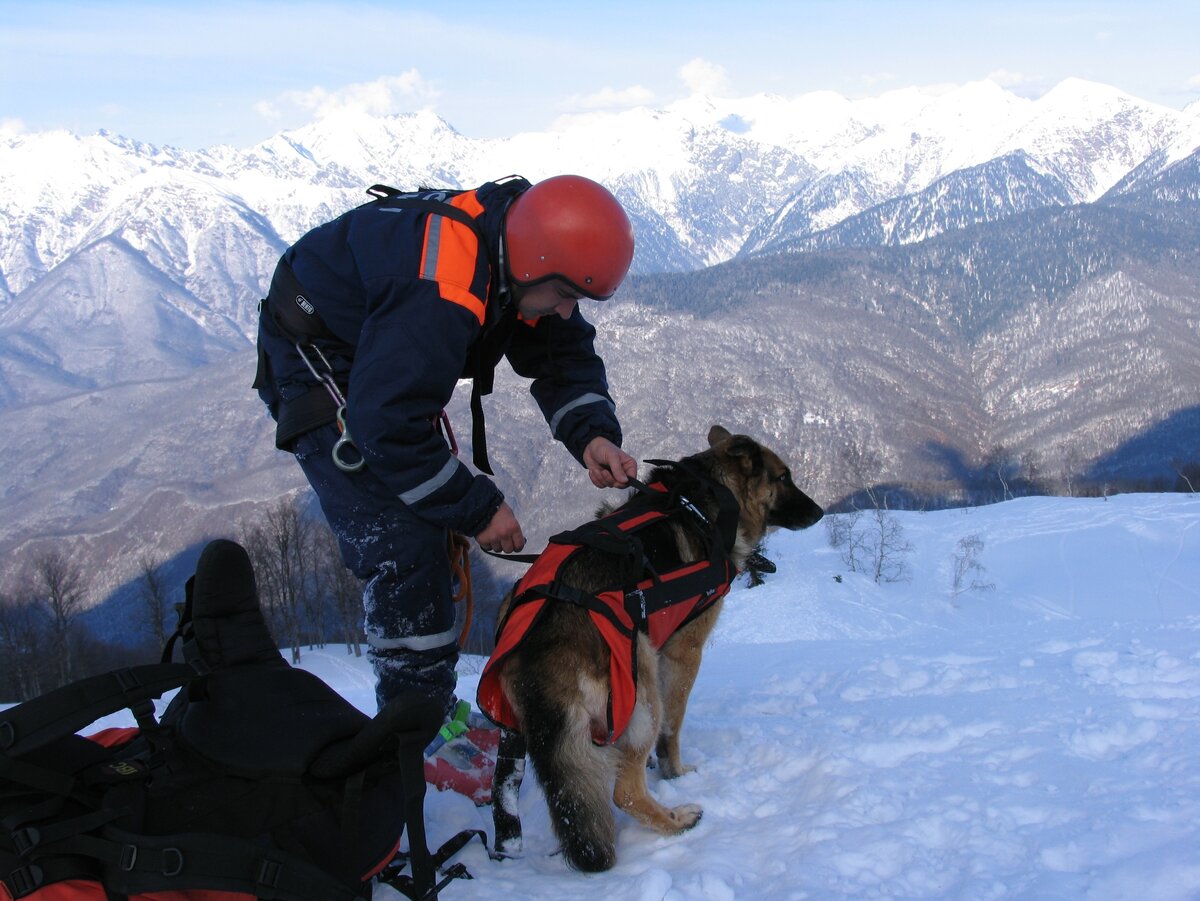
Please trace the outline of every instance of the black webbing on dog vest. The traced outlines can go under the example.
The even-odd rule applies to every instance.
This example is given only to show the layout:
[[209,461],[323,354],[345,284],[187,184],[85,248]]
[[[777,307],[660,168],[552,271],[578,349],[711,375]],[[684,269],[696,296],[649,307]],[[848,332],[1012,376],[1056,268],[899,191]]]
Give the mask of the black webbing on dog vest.
[[[700,616],[725,596],[737,572],[731,558],[739,510],[731,491],[722,503],[720,490],[715,490],[719,509],[726,513],[713,519],[683,493],[656,482],[648,486],[631,479],[638,492],[617,509],[574,530],[555,535],[515,587],[512,602],[497,631],[496,646],[481,677],[478,694],[480,709],[499,725],[516,729],[516,717],[497,680],[498,665],[518,648],[551,603],[568,603],[585,610],[611,651],[608,743],[616,739],[627,726],[636,693],[636,663],[637,633],[644,633],[654,648],[661,648],[676,632]],[[572,559],[588,548],[605,555],[615,565],[611,581],[595,591],[580,591],[562,576],[570,572]],[[686,561],[673,531],[680,527],[699,542],[701,551],[694,560]],[[703,487],[728,490],[704,476]]]
[[[717,499],[719,512],[715,523],[683,493],[645,484],[636,479],[628,480],[638,493],[616,511],[550,538],[550,544],[588,547],[622,559],[620,588],[625,594],[625,608],[636,628],[645,630],[650,616],[699,596],[703,599],[679,626],[693,619],[722,595],[736,573],[730,559],[741,509],[731,491],[685,463],[647,459],[650,464],[673,466],[707,483]],[[663,551],[645,547],[636,533],[646,526],[680,515],[693,516],[704,528],[705,560],[686,563],[678,559],[676,548],[671,550],[671,559],[665,559]],[[622,633],[625,629],[609,609],[592,595],[563,584],[557,576],[540,590],[547,596],[603,613]],[[648,578],[652,584],[639,588]],[[503,555],[508,560],[517,555]],[[648,513],[658,514],[646,519]]]

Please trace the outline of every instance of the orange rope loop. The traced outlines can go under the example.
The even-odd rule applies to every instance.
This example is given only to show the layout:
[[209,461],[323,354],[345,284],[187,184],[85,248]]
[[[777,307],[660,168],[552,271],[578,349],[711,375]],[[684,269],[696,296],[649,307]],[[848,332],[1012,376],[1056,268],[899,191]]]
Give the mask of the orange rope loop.
[[448,534],[448,552],[452,573],[458,588],[452,599],[454,603],[466,602],[465,615],[463,628],[458,641],[460,648],[464,645],[471,625],[473,612],[473,599],[469,555],[470,543],[467,537],[450,530]]

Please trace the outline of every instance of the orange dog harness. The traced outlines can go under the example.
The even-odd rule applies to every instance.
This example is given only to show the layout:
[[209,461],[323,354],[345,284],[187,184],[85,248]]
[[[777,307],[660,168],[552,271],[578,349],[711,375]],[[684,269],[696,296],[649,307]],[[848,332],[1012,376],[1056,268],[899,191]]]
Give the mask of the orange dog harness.
[[[636,633],[645,632],[655,649],[725,596],[737,572],[728,555],[736,533],[737,507],[731,493],[717,484],[726,497],[718,523],[713,525],[691,501],[658,483],[647,486],[634,482],[640,493],[620,508],[577,529],[556,535],[515,587],[512,604],[497,633],[496,646],[481,677],[477,697],[480,709],[499,726],[520,731],[513,709],[497,678],[500,665],[519,645],[552,601],[571,603],[584,608],[610,649],[610,684],[607,736],[593,738],[601,745],[616,741],[628,725],[636,700]],[[676,550],[645,546],[637,534],[648,526],[680,515],[696,517],[709,531],[708,557],[697,562],[680,562]],[[621,582],[596,594],[587,594],[561,582],[562,567],[586,546],[619,557]]]

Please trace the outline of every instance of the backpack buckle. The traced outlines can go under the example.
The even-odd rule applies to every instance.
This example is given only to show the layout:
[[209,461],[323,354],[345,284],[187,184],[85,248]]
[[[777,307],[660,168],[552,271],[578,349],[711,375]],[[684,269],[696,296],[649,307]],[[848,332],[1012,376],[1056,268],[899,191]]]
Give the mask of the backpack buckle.
[[162,875],[166,877],[173,877],[178,875],[182,872],[184,865],[184,858],[180,849],[173,847],[162,848]]
[[113,672],[112,674],[122,691],[128,693],[142,687],[142,680],[129,668],[123,668]]
[[277,887],[282,868],[278,862],[268,859],[263,859],[260,864],[256,884],[272,888]]
[[18,855],[23,857],[40,844],[41,837],[39,832],[36,828],[29,826],[11,831],[10,836],[14,849]]
[[44,874],[41,868],[33,864],[28,864],[11,872],[4,880],[12,894],[13,898],[18,899],[31,894],[43,885]]

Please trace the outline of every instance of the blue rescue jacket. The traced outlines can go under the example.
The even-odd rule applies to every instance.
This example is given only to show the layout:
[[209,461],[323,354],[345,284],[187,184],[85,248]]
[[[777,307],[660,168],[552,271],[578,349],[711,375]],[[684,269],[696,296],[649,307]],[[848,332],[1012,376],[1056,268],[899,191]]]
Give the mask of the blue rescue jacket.
[[[590,440],[601,435],[620,445],[621,434],[602,361],[593,349],[595,330],[576,309],[569,320],[547,315],[529,323],[518,319],[499,254],[503,217],[508,204],[531,184],[516,176],[463,192],[431,191],[373,200],[307,233],[284,253],[272,283],[272,298],[298,284],[328,330],[313,342],[328,359],[347,399],[346,424],[367,466],[422,518],[471,536],[484,529],[504,497],[487,476],[474,474],[451,453],[434,423],[462,378],[474,379],[482,394],[490,391],[494,367],[503,356],[518,374],[531,380],[530,390],[555,436],[578,460]],[[277,445],[289,451],[300,433],[332,420],[331,406],[319,417],[293,415],[321,388],[263,303],[259,332],[260,370],[255,386],[278,423]],[[474,218],[475,229],[456,218],[404,205],[415,198],[447,202]]]

